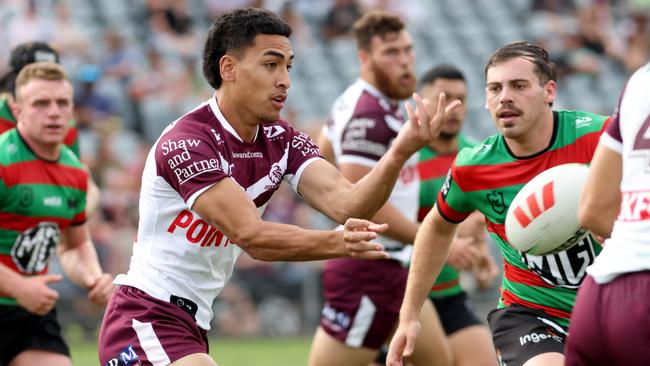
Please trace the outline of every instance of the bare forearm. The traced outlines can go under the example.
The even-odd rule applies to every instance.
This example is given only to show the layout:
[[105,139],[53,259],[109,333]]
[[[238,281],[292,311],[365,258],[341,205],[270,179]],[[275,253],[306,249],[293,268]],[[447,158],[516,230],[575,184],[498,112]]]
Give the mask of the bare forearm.
[[[432,211],[425,219],[418,231],[414,245],[414,250],[410,267],[405,295],[400,312],[401,319],[417,319],[418,315],[423,304],[427,297],[432,285],[439,274],[446,260],[450,245],[455,232],[455,228],[442,230],[438,229],[433,219]],[[451,224],[445,223],[445,227]]]
[[73,283],[85,289],[87,285],[85,282],[89,276],[97,276],[102,274],[101,266],[100,266],[95,249],[91,241],[87,240],[77,246],[63,250],[59,252],[59,259],[63,269]]
[[343,217],[336,219],[341,222],[350,217],[355,217],[367,219],[372,218],[383,205],[391,194],[400,171],[404,163],[409,156],[399,153],[391,148],[380,160],[376,166],[365,176],[340,195],[338,203],[342,206]]
[[268,222],[261,220],[231,236],[231,239],[252,257],[259,260],[270,261],[305,261],[336,258],[345,255],[341,243],[342,232],[309,230],[291,225]]
[[14,291],[21,285],[19,285],[23,278],[20,274],[12,270],[6,266],[0,262],[0,292],[8,295],[15,298]]
[[618,206],[616,209],[612,210],[608,208],[595,213],[589,212],[580,212],[580,224],[585,228],[597,235],[603,238],[609,238],[611,234],[616,217],[618,213]]
[[378,223],[388,223],[388,230],[382,234],[406,244],[411,244],[415,241],[415,237],[418,229],[418,224],[405,217],[399,210],[389,203],[387,203],[376,214],[372,221]]

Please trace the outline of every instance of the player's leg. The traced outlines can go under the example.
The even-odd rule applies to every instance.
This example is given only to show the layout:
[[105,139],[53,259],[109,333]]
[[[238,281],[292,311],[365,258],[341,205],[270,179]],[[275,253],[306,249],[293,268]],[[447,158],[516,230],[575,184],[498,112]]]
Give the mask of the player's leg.
[[71,359],[66,355],[58,353],[47,351],[31,349],[22,352],[12,359],[8,366],[30,366],[37,365],[60,366],[71,366]]
[[[497,366],[496,356],[490,333],[488,329],[478,318],[473,311],[468,297],[465,291],[457,294],[441,297],[433,297],[431,299],[438,313],[452,351],[453,365],[458,366]],[[469,348],[473,352],[466,352]]]
[[208,354],[202,353],[198,353],[183,357],[170,364],[170,366],[219,366]]
[[599,286],[595,284],[591,276],[587,276],[578,292],[572,313],[570,331],[565,349],[566,365],[573,366],[599,365],[604,359],[600,318],[598,316],[601,311],[602,302],[600,300]]
[[[485,327],[481,325],[474,325],[462,329],[454,333],[448,338],[452,349],[452,353],[454,362],[454,366],[480,366],[484,365],[497,366],[496,356],[490,335],[489,330]],[[471,352],[466,351],[471,349]]]
[[372,362],[378,351],[391,334],[397,322],[402,298],[408,273],[397,261],[391,260],[366,261],[344,258],[328,261],[323,272],[323,284],[325,303],[321,316],[321,323],[314,337],[309,358],[309,366],[340,365],[352,365],[365,366]]
[[[596,284],[590,276],[586,278],[578,293],[572,316],[570,332],[565,350],[567,366],[606,365],[646,365],[650,359],[650,348],[647,343],[650,338],[650,307],[648,300],[650,296],[650,271],[644,271],[621,276],[610,283],[601,285]],[[625,337],[618,336],[625,333]]]
[[490,327],[498,361],[506,365],[545,366],[564,366],[563,352],[567,334],[565,329],[541,311],[515,305],[507,308],[493,310],[488,316],[488,322]]
[[416,341],[414,353],[406,360],[415,366],[436,366],[451,365],[451,350],[437,313],[429,300],[424,302],[419,318],[421,329]]
[[202,354],[208,357],[208,349],[207,332],[199,328],[191,315],[175,305],[152,297],[140,290],[129,286],[119,286],[108,303],[100,331],[98,349],[100,364],[110,366],[123,364],[166,365],[191,355]]
[[308,366],[332,366],[336,365],[347,366],[359,366],[369,364],[375,357],[379,350],[360,347],[350,347],[346,345],[330,335],[320,326],[315,333],[309,357]]
[[22,366],[37,365],[44,365],[67,366],[71,365],[68,346],[63,339],[61,328],[56,317],[56,308],[43,316],[35,315],[18,306],[2,306],[0,310],[0,319],[4,320],[0,324],[4,330],[0,335],[2,339],[0,349],[0,365]]

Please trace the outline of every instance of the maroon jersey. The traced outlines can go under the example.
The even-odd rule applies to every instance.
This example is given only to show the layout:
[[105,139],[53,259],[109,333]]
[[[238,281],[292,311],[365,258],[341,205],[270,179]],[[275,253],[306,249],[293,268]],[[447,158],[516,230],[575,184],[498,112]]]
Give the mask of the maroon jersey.
[[140,201],[140,221],[129,272],[116,278],[116,283],[135,287],[158,299],[170,301],[170,297],[181,297],[195,303],[192,307],[198,326],[207,330],[212,316],[211,305],[229,278],[241,249],[216,228],[211,226],[191,209],[199,195],[224,178],[232,178],[245,192],[261,212],[284,178],[296,189],[302,172],[312,162],[321,157],[317,146],[307,135],[296,130],[285,121],[281,120],[260,125],[253,141],[249,143],[242,140],[218,108],[216,99],[212,98],[168,126],[149,153],[143,174]]

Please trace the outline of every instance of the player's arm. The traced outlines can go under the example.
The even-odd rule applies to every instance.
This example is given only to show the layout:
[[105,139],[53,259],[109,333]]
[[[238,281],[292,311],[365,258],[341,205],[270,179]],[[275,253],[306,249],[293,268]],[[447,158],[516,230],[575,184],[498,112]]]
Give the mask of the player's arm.
[[[390,203],[386,203],[377,212],[372,221],[378,223],[388,223],[388,230],[383,234],[403,243],[413,243],[419,225],[405,217],[395,206]],[[362,165],[346,163],[340,165],[340,170],[344,177],[351,182],[356,183],[371,171],[371,169]]]
[[309,204],[335,221],[341,223],[350,217],[372,218],[388,199],[402,167],[408,158],[427,143],[438,136],[441,123],[446,119],[446,115],[461,105],[459,101],[455,101],[447,106],[444,92],[440,94],[436,110],[430,111],[428,100],[422,100],[416,94],[414,97],[418,107],[414,111],[408,103],[406,108],[409,118],[387,151],[381,158],[370,172],[354,184],[350,183],[332,166],[323,161],[310,164],[302,174],[299,185],[298,190]]
[[42,316],[46,314],[54,307],[59,296],[58,292],[48,287],[49,283],[57,282],[61,280],[63,276],[56,274],[48,274],[25,277],[0,263],[0,292],[16,300],[21,307],[30,312]]
[[621,154],[600,143],[597,148],[592,161],[587,180],[581,194],[579,205],[579,221],[582,226],[590,230],[597,235],[606,238],[610,236],[614,222],[619,211],[621,200],[620,184],[622,177],[622,161]]
[[99,189],[89,174],[87,183],[86,204],[86,217],[91,217],[96,210],[99,204],[101,194]]
[[[275,261],[279,260],[294,261],[315,260],[349,256],[366,259],[388,258],[381,245],[369,242],[377,237],[377,233],[385,230],[387,225],[378,225],[365,220],[350,219],[346,222],[344,231],[321,231],[304,229],[296,226],[264,221],[260,216],[258,209],[238,184],[230,178],[223,178],[197,197],[191,209],[212,225],[220,229],[231,241],[239,246],[252,257],[260,260]],[[319,160],[323,164],[338,174],[337,170],[325,161]]]
[[329,138],[325,133],[321,132],[317,138],[317,142],[322,157],[326,160],[331,164],[335,166],[337,165],[335,156],[332,144]]
[[409,357],[412,353],[420,326],[418,319],[421,308],[428,295],[431,287],[444,265],[449,248],[456,232],[457,224],[451,223],[441,216],[435,206],[427,215],[421,224],[415,239],[414,248],[408,278],[406,290],[400,312],[400,319],[398,328],[391,342],[387,362],[387,366],[401,366],[403,356]]
[[102,271],[99,261],[86,224],[79,225],[70,225],[63,233],[64,237],[61,241],[57,248],[59,259],[63,269],[72,282],[83,288],[89,290],[88,296],[90,300],[98,304],[105,304],[110,296],[114,288],[111,275]]

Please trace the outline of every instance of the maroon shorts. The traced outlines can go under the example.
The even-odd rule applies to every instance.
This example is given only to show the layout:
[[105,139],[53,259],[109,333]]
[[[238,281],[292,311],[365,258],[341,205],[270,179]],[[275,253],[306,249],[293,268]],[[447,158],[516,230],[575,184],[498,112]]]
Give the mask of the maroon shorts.
[[566,361],[565,365],[571,366],[596,365],[650,365],[650,271],[643,271],[620,276],[609,283],[601,285],[595,283],[591,276],[587,277],[579,290],[572,314],[568,340],[565,349]]
[[188,355],[196,353],[208,353],[207,332],[199,327],[192,318],[190,314],[170,303],[151,297],[141,290],[128,286],[119,286],[108,303],[100,331],[98,348],[100,365],[109,366],[148,365],[159,366],[166,365]]
[[397,322],[405,288],[408,270],[402,267],[396,260],[382,260],[372,261],[344,258],[328,261],[323,272],[323,282],[325,298],[325,303],[321,317],[321,327],[329,334],[343,343],[351,347],[366,347],[378,350],[391,334]]

